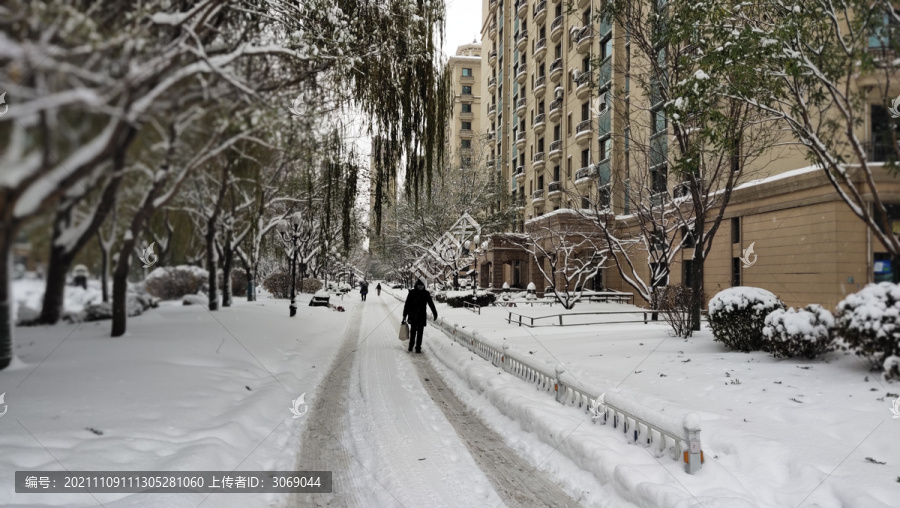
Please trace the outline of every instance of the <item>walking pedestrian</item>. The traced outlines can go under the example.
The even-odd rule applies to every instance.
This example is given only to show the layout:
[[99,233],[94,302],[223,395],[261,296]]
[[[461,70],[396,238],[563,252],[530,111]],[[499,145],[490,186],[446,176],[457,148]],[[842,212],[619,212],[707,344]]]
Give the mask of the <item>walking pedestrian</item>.
[[360,292],[362,299],[362,301],[366,301],[366,297],[368,292],[368,283],[364,281],[361,284]]
[[376,287],[377,294],[380,298],[380,293],[382,288],[380,283],[378,283]]
[[410,338],[408,351],[412,352],[415,346],[416,353],[421,353],[421,347],[424,329],[427,319],[427,313],[426,304],[431,310],[435,321],[438,316],[431,294],[425,288],[425,283],[419,278],[415,284],[414,289],[410,290],[407,296],[403,311],[403,322],[408,323],[410,330]]

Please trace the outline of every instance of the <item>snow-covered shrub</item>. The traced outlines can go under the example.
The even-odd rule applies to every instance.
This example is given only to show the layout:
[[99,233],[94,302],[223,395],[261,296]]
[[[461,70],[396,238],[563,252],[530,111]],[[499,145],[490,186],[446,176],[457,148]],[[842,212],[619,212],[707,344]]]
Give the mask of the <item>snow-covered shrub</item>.
[[231,276],[232,295],[238,297],[247,297],[247,272],[242,268],[232,269]]
[[195,294],[208,283],[209,272],[199,267],[187,265],[180,265],[173,267],[158,267],[147,276],[145,283],[146,291],[152,295],[163,300],[176,300],[188,294]]
[[[108,302],[101,302],[85,305],[81,312],[68,314],[64,318],[70,322],[106,320],[112,318],[112,301]],[[126,312],[129,317],[133,317],[138,316],[148,309],[158,307],[158,299],[146,293],[134,292],[128,292],[126,298]]]
[[490,306],[496,301],[496,297],[493,293],[480,291],[475,295],[468,293],[461,295],[457,294],[448,296],[446,298],[446,302],[449,306],[454,308],[463,307],[465,302],[475,304],[481,307]]
[[433,294],[433,298],[435,302],[442,303],[447,303],[447,295],[446,291],[438,291]]
[[209,297],[203,292],[201,291],[196,294],[185,295],[182,299],[182,305],[186,306],[193,305],[208,305],[209,301]]
[[302,284],[302,293],[308,293],[313,294],[317,292],[322,289],[323,285],[322,281],[314,278],[304,278]]
[[674,335],[681,337],[688,337],[692,335],[691,302],[692,288],[680,284],[660,288],[657,294],[658,309],[660,310],[664,318],[671,328]]
[[876,284],[870,284],[856,293],[849,295],[837,305],[836,332],[858,355],[868,358],[875,368],[885,368],[885,364],[890,357],[900,356],[900,285],[888,282],[883,282]]
[[834,350],[834,317],[830,312],[819,305],[812,304],[803,309],[777,309],[766,315],[763,333],[765,340],[765,349],[777,357],[790,358],[796,356],[813,359],[822,354]]
[[739,286],[726,289],[715,295],[709,302],[709,324],[716,341],[721,342],[731,349],[746,352],[764,349],[764,340],[763,331],[766,316],[774,310],[786,308],[783,303],[775,294],[760,288]]

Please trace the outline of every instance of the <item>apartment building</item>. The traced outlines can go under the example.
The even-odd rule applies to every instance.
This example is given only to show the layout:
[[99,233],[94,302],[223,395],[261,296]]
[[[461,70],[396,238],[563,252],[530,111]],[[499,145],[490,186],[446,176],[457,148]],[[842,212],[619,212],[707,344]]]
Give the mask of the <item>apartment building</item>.
[[450,57],[448,64],[451,74],[451,85],[453,92],[453,115],[448,123],[447,150],[450,168],[469,168],[478,161],[473,160],[475,144],[479,143],[479,136],[483,133],[482,116],[482,45],[477,43],[458,46],[455,55]]
[[[564,210],[583,207],[588,199],[607,204],[626,234],[638,228],[629,208],[635,177],[650,183],[652,196],[677,196],[680,183],[666,172],[667,148],[673,141],[665,119],[630,81],[632,64],[628,38],[622,28],[594,16],[600,0],[483,0],[482,65],[487,94],[482,103],[487,130],[494,133],[491,150],[498,178],[508,186],[510,206],[520,207],[520,218],[513,229],[521,232],[538,223],[555,227],[578,218]],[[782,149],[763,158],[735,191],[705,265],[704,289],[708,297],[729,286],[748,285],[769,289],[793,307],[818,302],[830,307],[867,283],[891,278],[885,250],[842,201],[820,168],[810,167],[800,149]],[[541,289],[545,283],[534,259],[498,234],[480,260],[480,285],[499,287],[505,282],[522,289],[531,281]],[[858,135],[871,141],[870,161],[883,161],[889,151],[879,133],[884,130],[886,114],[882,105],[872,103]],[[879,175],[879,191],[891,202],[889,219],[900,235],[900,184],[887,174]],[[609,262],[585,288],[634,292]],[[693,247],[685,247],[671,265],[668,284],[689,283]],[[634,139],[642,137],[650,148],[642,164],[635,164]],[[648,121],[635,123],[628,113],[640,100],[650,105],[642,112]],[[751,247],[754,252],[753,263],[747,263],[744,254]],[[640,276],[649,281],[649,265]]]

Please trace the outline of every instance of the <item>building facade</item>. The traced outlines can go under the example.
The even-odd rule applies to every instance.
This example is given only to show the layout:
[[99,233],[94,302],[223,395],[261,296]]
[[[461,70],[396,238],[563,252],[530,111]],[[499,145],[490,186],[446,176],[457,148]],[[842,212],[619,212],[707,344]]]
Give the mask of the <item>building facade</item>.
[[478,152],[476,148],[483,133],[482,114],[482,45],[475,43],[458,46],[455,56],[450,56],[448,64],[451,75],[451,85],[453,96],[453,110],[451,119],[448,123],[447,150],[449,167],[467,169],[476,164],[474,158]]
[[[497,176],[509,190],[507,205],[521,210],[514,231],[527,231],[532,224],[565,222],[567,214],[549,212],[586,207],[587,201],[605,203],[626,235],[637,227],[629,206],[634,200],[635,180],[648,181],[650,197],[678,195],[680,183],[666,173],[667,146],[672,146],[671,132],[661,114],[639,88],[631,85],[633,58],[624,29],[595,15],[600,0],[483,0],[482,54],[483,84],[487,93],[482,103],[486,129],[494,134],[490,152]],[[821,169],[809,167],[801,149],[783,149],[764,156],[746,171],[745,182],[735,190],[705,263],[704,288],[707,298],[728,287],[746,285],[769,289],[793,307],[817,302],[831,308],[846,295],[871,282],[889,279],[885,250],[839,196]],[[491,247],[479,260],[481,285],[498,287],[504,283],[523,288],[530,282],[544,288],[535,259],[498,236]],[[880,104],[870,104],[857,136],[874,142],[870,161],[884,160],[885,147],[876,147],[885,114]],[[609,262],[584,289],[609,289],[634,292]],[[671,263],[667,284],[688,283],[693,247],[684,247]],[[879,176],[879,191],[888,203],[900,203],[900,185],[886,173]],[[635,141],[642,137],[650,155],[636,164]],[[635,104],[643,102],[647,122],[636,121]],[[892,223],[900,225],[900,206],[890,206],[899,213]],[[649,281],[649,265],[640,276]]]

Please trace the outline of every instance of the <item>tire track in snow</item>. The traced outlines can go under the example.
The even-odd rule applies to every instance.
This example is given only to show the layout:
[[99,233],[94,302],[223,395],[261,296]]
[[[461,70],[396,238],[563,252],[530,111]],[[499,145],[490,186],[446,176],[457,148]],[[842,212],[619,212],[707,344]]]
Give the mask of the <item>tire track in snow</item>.
[[341,442],[347,431],[347,416],[348,410],[346,400],[352,363],[352,356],[356,350],[362,318],[362,306],[354,305],[351,310],[350,323],[345,332],[339,349],[330,370],[316,390],[317,397],[307,414],[309,420],[303,434],[301,453],[295,471],[333,471],[333,488],[331,494],[299,494],[289,497],[289,506],[304,507],[317,506],[367,506],[363,495],[369,474],[357,461]]
[[[419,377],[433,401],[441,410],[475,461],[504,503],[510,507],[526,507],[543,506],[556,508],[579,506],[576,502],[561,488],[505,444],[503,438],[470,412],[445,383],[433,366],[420,354],[411,357]],[[399,320],[392,316],[392,322],[399,331]]]

